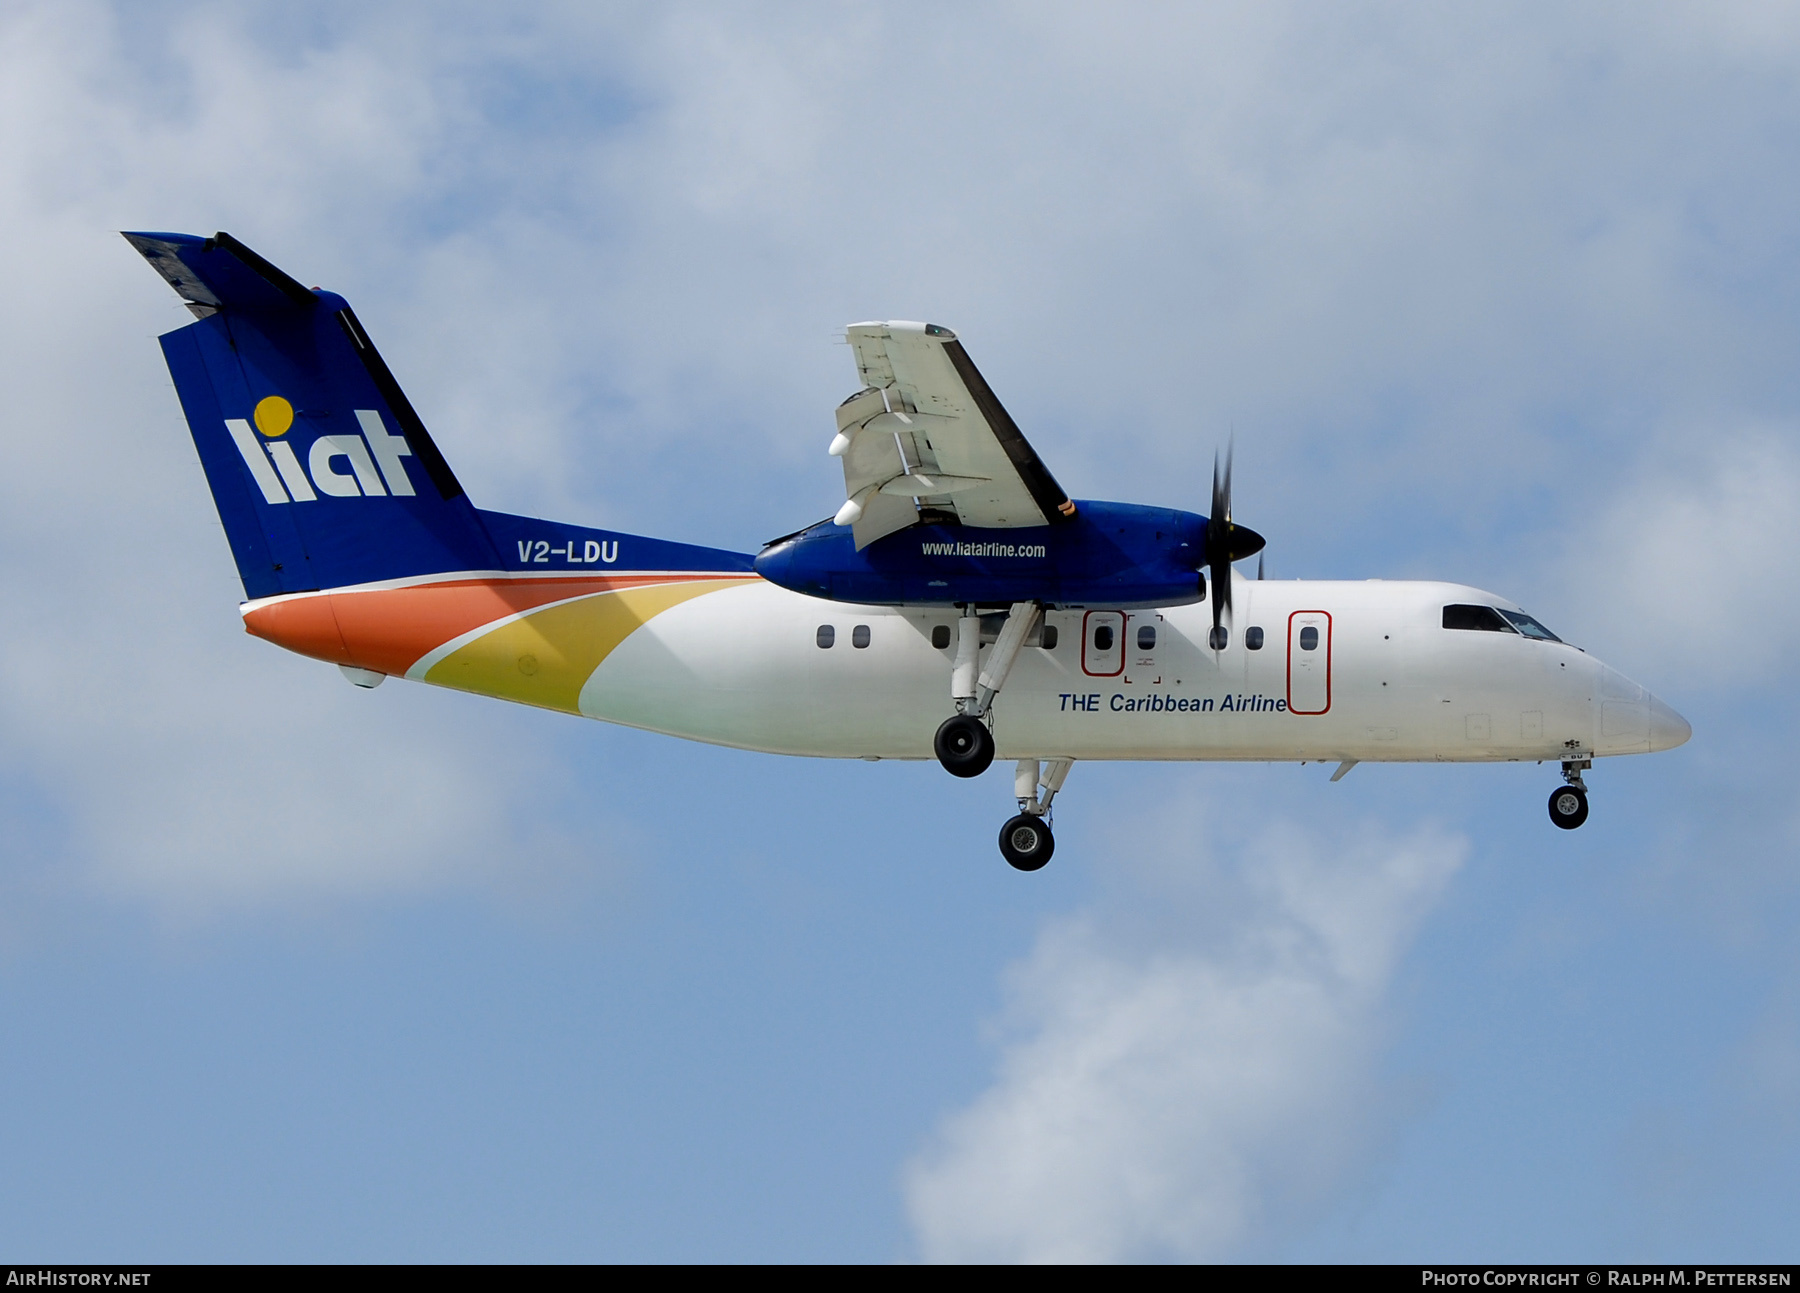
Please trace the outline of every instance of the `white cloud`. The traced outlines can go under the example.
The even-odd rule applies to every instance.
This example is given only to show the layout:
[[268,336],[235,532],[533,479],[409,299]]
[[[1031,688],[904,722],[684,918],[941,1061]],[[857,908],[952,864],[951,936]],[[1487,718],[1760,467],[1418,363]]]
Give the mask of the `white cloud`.
[[1648,461],[1635,465],[1592,524],[1571,544],[1562,596],[1588,647],[1655,688],[1689,693],[1737,688],[1788,675],[1800,653],[1800,608],[1790,591],[1800,586],[1800,429],[1766,425],[1719,431],[1705,430],[1653,448]]
[[[1382,997],[1416,926],[1466,852],[1462,839],[1427,830],[1396,837],[1371,830],[1340,840],[1291,825],[1269,828],[1231,861],[1169,854],[1153,889],[1111,916],[1104,911],[1056,921],[1009,976],[1011,1028],[994,1086],[943,1124],[932,1146],[907,1169],[906,1194],[921,1253],[929,1260],[1054,1262],[1217,1257],[1337,1181],[1379,1121],[1371,1062],[1380,1041]],[[1191,806],[1167,824],[1209,818]],[[1140,913],[1158,908],[1154,930]]]
[[180,10],[140,28],[106,5],[14,7],[0,23],[0,209],[16,247],[0,334],[6,391],[0,494],[0,766],[34,793],[9,799],[5,884],[50,860],[61,883],[192,912],[251,902],[387,893],[553,869],[565,849],[543,811],[558,801],[564,777],[523,725],[478,703],[395,684],[358,695],[328,665],[285,657],[243,635],[234,607],[242,595],[154,337],[190,318],[117,236],[118,228],[241,229],[279,258],[283,244],[309,248],[302,275],[398,219],[424,183],[420,170],[453,118],[415,64],[367,44],[266,41],[243,12]]

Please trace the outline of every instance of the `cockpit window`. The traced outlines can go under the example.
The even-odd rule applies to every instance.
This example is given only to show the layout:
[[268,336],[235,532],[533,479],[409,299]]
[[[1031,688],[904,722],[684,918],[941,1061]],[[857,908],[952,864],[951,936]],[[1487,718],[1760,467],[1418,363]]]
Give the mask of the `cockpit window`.
[[1495,607],[1484,605],[1452,604],[1444,606],[1442,614],[1442,624],[1445,629],[1487,631],[1507,633],[1516,631]]
[[1501,609],[1500,614],[1506,618],[1520,633],[1529,638],[1560,643],[1561,639],[1532,617],[1523,613]]

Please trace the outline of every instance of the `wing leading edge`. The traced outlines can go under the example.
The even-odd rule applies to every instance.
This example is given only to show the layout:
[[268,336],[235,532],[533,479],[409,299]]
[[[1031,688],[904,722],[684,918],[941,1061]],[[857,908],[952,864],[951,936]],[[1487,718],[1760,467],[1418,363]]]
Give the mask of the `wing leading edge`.
[[857,549],[920,520],[926,510],[978,529],[1034,527],[1072,519],[1076,509],[985,381],[954,333],[937,325],[896,321],[855,323],[846,330],[865,388],[839,405],[832,454],[843,459],[847,499],[838,523],[853,525]]

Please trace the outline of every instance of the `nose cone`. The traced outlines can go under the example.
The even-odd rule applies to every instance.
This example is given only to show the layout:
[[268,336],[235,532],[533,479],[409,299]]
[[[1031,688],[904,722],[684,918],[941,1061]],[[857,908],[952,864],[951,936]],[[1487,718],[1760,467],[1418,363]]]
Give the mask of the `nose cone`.
[[1692,731],[1690,724],[1679,713],[1652,695],[1649,699],[1649,747],[1652,752],[1673,749],[1685,743],[1691,737]]
[[1598,670],[1599,732],[1594,751],[1601,754],[1630,754],[1668,750],[1680,746],[1691,737],[1691,727],[1681,715],[1640,685],[1612,668],[1596,661],[1593,666]]

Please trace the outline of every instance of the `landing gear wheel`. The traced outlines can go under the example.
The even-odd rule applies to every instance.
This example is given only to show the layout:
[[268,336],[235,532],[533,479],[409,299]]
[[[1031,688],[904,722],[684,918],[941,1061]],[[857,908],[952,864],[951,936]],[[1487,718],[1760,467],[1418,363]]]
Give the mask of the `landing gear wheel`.
[[1589,809],[1587,795],[1582,787],[1571,784],[1559,787],[1551,794],[1548,806],[1550,818],[1555,825],[1566,830],[1576,829],[1587,820]]
[[934,739],[934,751],[941,765],[953,775],[964,778],[976,777],[986,771],[993,761],[995,749],[992,733],[980,719],[963,713],[948,718],[939,728]]
[[1016,869],[1029,872],[1040,869],[1050,860],[1054,850],[1054,839],[1049,827],[1043,818],[1027,814],[1020,814],[1007,822],[1000,831],[999,842],[1000,850],[1008,863]]

